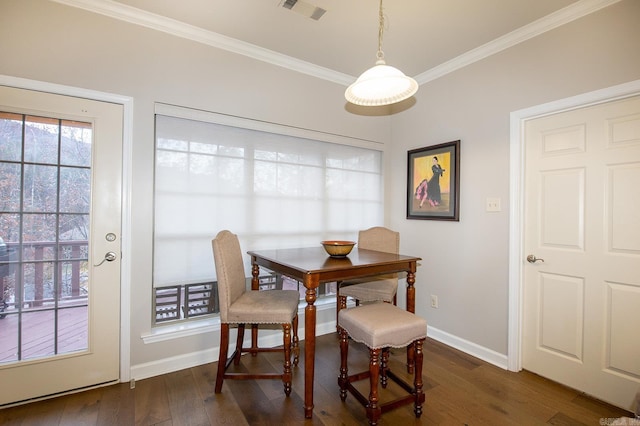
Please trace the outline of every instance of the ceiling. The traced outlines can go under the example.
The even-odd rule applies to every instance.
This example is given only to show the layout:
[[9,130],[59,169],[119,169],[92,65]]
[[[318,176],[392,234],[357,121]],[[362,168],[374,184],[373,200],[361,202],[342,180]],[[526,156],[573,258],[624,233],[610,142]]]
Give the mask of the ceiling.
[[[188,24],[187,28],[225,36],[301,61],[353,79],[375,64],[378,32],[378,0],[298,0],[327,10],[318,21],[282,7],[283,0],[118,0],[107,3],[126,9],[128,14],[137,13],[177,25]],[[506,47],[606,6],[618,0],[386,0],[383,4],[386,22],[383,43],[383,49],[387,63],[418,79],[420,75],[455,60],[491,46],[499,50]],[[54,0],[75,5],[84,1]]]

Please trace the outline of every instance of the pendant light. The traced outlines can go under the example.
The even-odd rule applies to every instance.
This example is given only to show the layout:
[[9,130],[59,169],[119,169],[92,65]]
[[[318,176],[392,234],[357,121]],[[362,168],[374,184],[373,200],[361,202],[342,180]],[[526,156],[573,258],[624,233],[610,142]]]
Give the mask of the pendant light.
[[379,15],[378,49],[377,54],[377,60],[375,66],[362,73],[360,77],[345,90],[345,97],[348,102],[358,105],[367,106],[376,106],[387,105],[402,101],[410,97],[415,94],[418,88],[417,82],[412,78],[407,76],[398,69],[386,64],[382,47],[382,43],[384,23],[382,0],[380,0]]

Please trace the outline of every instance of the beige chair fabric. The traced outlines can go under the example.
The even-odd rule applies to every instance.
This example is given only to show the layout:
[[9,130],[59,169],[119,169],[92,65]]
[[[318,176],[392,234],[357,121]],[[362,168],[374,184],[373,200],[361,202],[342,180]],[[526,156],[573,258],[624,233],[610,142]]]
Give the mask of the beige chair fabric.
[[380,349],[388,347],[398,348],[405,347],[417,340],[427,338],[427,325],[426,320],[414,314],[388,303],[374,303],[347,309],[341,310],[338,318],[339,326],[346,330],[352,340],[366,345],[371,349]]
[[242,323],[257,324],[275,324],[290,323],[297,314],[297,310],[299,299],[299,293],[294,290],[247,291],[242,254],[237,236],[229,231],[225,230],[220,232],[212,242],[215,264],[217,275],[220,304],[220,319],[222,323],[238,324]]
[[[393,302],[397,292],[398,284],[398,278],[397,274],[388,274],[359,280],[341,282],[338,289],[338,296],[351,297],[359,301],[367,302],[378,301]],[[359,248],[398,254],[400,237],[399,233],[384,227],[374,227],[359,232],[358,243]]]

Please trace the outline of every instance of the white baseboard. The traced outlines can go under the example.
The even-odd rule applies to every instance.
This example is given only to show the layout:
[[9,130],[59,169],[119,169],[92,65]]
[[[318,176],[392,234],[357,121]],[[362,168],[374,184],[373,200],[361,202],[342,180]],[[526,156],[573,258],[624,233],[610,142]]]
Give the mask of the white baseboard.
[[198,352],[194,352],[178,356],[160,359],[151,362],[134,365],[131,366],[130,376],[132,380],[136,381],[189,368],[216,361],[219,354],[219,347],[213,348]]
[[504,369],[508,369],[508,360],[507,356],[463,339],[428,325],[427,332],[428,337],[438,341],[448,346],[452,347],[477,358]]
[[[140,364],[131,367],[131,379],[140,380],[189,368],[217,361],[219,354],[219,345],[206,350],[160,359],[152,362]],[[507,356],[455,336],[428,325],[427,335],[431,338],[501,368],[506,369],[508,365]],[[270,334],[262,333],[259,339],[259,345],[265,347],[273,347],[281,344],[281,333],[276,332]],[[318,336],[335,332],[337,323],[333,320],[318,324],[315,331]],[[300,327],[299,332],[300,341],[304,340],[304,328]],[[246,340],[246,344],[250,344],[250,340]]]

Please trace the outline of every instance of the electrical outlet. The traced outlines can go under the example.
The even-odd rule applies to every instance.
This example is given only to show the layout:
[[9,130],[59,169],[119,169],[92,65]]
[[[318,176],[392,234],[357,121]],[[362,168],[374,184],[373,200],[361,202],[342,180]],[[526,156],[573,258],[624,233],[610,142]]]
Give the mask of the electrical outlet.
[[431,295],[431,307],[434,308],[438,308],[438,296],[436,295]]
[[500,198],[487,198],[486,201],[486,211],[489,212],[497,212],[501,211],[501,202]]

